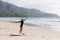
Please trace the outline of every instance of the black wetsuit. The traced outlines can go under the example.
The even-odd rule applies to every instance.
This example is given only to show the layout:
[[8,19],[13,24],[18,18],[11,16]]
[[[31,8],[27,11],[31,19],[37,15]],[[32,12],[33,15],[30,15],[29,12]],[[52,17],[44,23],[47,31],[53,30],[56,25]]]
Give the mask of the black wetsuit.
[[19,21],[21,22],[20,27],[22,27],[24,23],[24,21],[23,20]]

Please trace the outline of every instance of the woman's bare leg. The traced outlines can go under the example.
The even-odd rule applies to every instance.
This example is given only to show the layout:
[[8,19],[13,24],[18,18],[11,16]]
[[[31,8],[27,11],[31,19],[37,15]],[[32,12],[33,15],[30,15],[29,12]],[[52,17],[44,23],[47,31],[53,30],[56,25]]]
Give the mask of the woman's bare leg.
[[19,31],[19,35],[21,33],[22,35],[22,31],[23,27],[20,27]]

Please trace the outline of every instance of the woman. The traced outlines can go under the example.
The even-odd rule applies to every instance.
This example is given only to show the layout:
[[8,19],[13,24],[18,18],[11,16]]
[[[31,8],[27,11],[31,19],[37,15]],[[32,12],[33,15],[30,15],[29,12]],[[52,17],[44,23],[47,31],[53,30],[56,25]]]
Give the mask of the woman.
[[20,23],[22,24],[20,24],[19,35],[21,33],[22,34],[23,27],[24,21],[27,19],[21,19]]

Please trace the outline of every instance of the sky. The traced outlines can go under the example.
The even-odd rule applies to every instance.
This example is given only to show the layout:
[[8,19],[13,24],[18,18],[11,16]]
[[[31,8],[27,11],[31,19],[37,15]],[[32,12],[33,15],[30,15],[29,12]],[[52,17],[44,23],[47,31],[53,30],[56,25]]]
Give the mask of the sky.
[[4,0],[2,1],[8,2],[12,4],[16,5],[20,7],[32,8],[39,9],[41,11],[49,13],[58,14],[56,15],[60,16],[60,0]]

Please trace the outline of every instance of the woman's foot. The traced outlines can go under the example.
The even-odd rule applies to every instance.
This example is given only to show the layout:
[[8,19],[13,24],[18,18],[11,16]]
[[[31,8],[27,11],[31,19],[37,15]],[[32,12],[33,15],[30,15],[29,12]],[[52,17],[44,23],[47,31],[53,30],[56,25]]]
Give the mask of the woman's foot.
[[25,33],[22,34],[25,35]]
[[25,33],[24,33],[20,33],[18,34],[25,35]]
[[19,34],[22,34],[20,31]]

